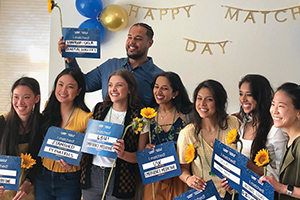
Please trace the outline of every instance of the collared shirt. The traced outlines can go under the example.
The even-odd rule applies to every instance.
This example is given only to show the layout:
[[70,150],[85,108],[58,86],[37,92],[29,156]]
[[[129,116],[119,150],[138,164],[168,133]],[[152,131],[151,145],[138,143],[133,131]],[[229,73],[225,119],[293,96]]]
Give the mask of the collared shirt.
[[[148,56],[148,61],[145,63],[133,69],[130,65],[128,58],[115,58],[109,59],[105,62],[91,71],[85,74],[86,87],[86,91],[89,92],[98,91],[96,90],[102,89],[102,94],[103,100],[107,93],[108,83],[108,79],[111,73],[117,70],[122,69],[126,69],[132,72],[136,80],[137,84],[137,88],[139,97],[144,107],[145,106],[149,106],[151,102],[153,94],[151,88],[151,84],[155,76],[164,71],[156,66],[153,62],[152,58]],[[67,67],[72,67],[80,69],[75,58],[71,63],[67,64]]]

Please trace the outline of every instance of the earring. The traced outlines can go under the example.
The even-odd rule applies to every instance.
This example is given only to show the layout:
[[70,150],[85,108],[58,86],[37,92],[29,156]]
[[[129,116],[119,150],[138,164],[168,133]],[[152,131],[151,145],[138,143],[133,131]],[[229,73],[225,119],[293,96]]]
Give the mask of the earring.
[[175,99],[175,96],[173,96],[173,99]]

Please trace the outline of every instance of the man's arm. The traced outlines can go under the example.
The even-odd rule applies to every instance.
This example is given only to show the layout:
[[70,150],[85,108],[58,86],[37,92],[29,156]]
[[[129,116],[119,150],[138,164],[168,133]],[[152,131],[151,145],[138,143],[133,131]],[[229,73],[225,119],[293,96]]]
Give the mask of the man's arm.
[[[67,47],[66,43],[65,45],[65,40],[63,40],[63,37],[61,37],[58,43],[58,50],[61,55],[62,55],[62,50],[66,49]],[[65,59],[67,63],[67,64],[72,62],[72,61],[75,59],[70,57],[66,58]]]
[[[84,75],[85,80],[86,84],[86,92],[93,92],[102,89],[102,79],[101,75],[100,66],[85,74]],[[81,70],[75,58],[65,58],[66,60],[66,67],[69,68],[76,68],[80,70]],[[63,37],[61,37],[58,43],[58,50],[60,54],[62,54],[62,50],[67,48],[67,45],[65,44],[65,40],[63,40]]]

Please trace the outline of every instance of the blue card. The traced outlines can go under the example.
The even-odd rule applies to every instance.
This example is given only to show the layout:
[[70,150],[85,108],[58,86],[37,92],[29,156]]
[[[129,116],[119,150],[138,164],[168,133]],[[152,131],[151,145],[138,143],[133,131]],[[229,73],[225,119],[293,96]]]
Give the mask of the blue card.
[[55,160],[59,160],[62,159],[67,163],[72,165],[79,166],[80,161],[82,156],[81,149],[82,143],[84,138],[84,134],[82,133],[51,126],[48,130],[45,138],[44,139],[42,146],[39,152],[38,156],[47,158]]
[[66,40],[67,49],[63,50],[62,53],[62,57],[75,57],[96,58],[100,58],[100,29],[89,29],[67,28],[63,28],[63,35],[65,42]]
[[247,167],[248,158],[235,150],[215,139],[214,148],[212,159],[212,172],[216,174],[221,179],[225,177],[227,178],[229,187],[230,186],[237,191],[241,191],[241,179],[242,169]]
[[136,154],[141,175],[144,185],[154,182],[181,175],[181,171],[174,142],[170,141],[156,146],[154,150],[146,149],[136,152]]
[[185,199],[192,200],[203,200],[201,199],[210,200],[222,200],[212,180],[210,180],[206,182],[207,184],[205,190],[201,192],[194,189],[191,189],[184,193],[172,199],[175,200],[187,200]]
[[11,156],[0,155],[0,186],[4,186],[4,189],[7,190],[11,190],[18,191],[19,189],[20,174],[21,168],[21,161],[22,161],[21,157]]
[[87,126],[86,133],[84,139],[82,148],[82,152],[83,152],[99,156],[110,157],[108,158],[116,159],[117,157],[117,153],[113,150],[113,145],[117,140],[122,138],[124,127],[124,125],[116,124],[108,122],[90,119]]
[[242,178],[241,185],[242,189],[239,193],[239,200],[265,200],[274,199],[274,187],[268,183],[267,182],[259,183],[258,181],[260,177],[252,171],[246,168],[242,170]]

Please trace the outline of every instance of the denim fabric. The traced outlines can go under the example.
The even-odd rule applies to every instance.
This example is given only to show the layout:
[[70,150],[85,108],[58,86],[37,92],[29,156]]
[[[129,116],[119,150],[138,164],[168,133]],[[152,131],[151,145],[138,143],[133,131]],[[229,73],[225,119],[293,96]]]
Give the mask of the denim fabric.
[[50,171],[44,167],[43,167],[41,172],[36,180],[35,189],[35,199],[38,200],[80,200],[81,198],[80,181],[80,177],[81,171],[64,173],[58,173]]
[[[145,63],[133,69],[130,65],[128,58],[122,58],[118,59],[116,58],[110,59],[105,62],[91,71],[85,74],[86,88],[86,92],[91,92],[96,91],[102,89],[102,98],[104,99],[107,94],[108,82],[109,77],[111,73],[117,70],[122,69],[126,69],[132,72],[136,80],[137,84],[137,88],[139,97],[144,107],[145,106],[150,106],[153,97],[153,93],[151,88],[151,84],[155,76],[164,71],[157,67],[153,62],[152,58],[148,56],[148,61]],[[67,64],[67,68],[71,67],[74,68],[80,68],[75,58],[71,63]]]
[[[103,192],[104,192],[106,184],[111,168],[105,168],[103,169],[97,166],[93,165],[91,169],[91,187],[87,189],[83,189],[82,191],[83,197],[84,200],[101,200]],[[113,196],[112,195],[114,185],[115,173],[113,170],[106,194],[105,200],[122,200],[122,198],[117,198]],[[125,200],[129,200],[131,199],[127,199]]]

